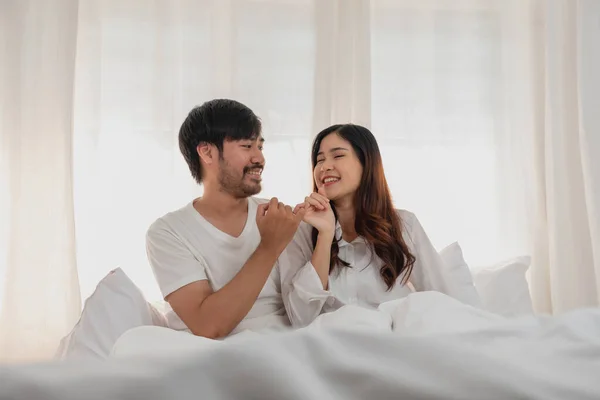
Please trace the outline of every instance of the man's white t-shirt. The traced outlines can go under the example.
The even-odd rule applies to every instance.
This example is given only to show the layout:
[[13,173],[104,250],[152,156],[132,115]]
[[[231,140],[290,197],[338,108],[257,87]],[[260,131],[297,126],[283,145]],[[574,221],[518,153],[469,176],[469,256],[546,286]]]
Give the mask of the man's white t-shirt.
[[[184,286],[200,280],[208,280],[214,292],[219,290],[231,280],[241,269],[260,243],[260,235],[256,221],[257,205],[268,201],[249,196],[248,201],[248,217],[242,233],[237,237],[224,233],[209,222],[195,209],[192,202],[183,207],[160,218],[151,225],[147,233],[147,257],[164,298]],[[290,325],[282,300],[279,268],[275,266],[250,312],[231,334],[246,330],[278,329]],[[170,309],[167,315],[170,327],[180,330],[188,330],[184,322]]]

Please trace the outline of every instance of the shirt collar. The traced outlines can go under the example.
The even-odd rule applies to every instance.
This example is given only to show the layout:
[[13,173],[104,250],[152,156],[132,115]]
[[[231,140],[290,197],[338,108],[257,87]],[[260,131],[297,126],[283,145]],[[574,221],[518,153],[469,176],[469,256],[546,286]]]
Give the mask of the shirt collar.
[[366,243],[365,239],[361,236],[359,236],[350,243],[349,243],[342,238],[342,230],[339,221],[336,221],[335,232],[335,236],[337,240],[338,238],[338,244],[340,248],[351,244]]

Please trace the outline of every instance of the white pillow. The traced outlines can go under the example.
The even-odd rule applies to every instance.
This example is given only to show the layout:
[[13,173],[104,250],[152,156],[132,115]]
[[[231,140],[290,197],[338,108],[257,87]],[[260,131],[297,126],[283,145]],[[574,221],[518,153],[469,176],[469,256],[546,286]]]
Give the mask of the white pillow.
[[478,289],[483,305],[486,310],[505,316],[519,316],[533,314],[533,309],[529,286],[525,276],[532,260],[527,256],[510,259],[492,266],[481,268],[475,268],[472,272],[475,284]]
[[85,302],[80,319],[70,333],[62,339],[55,357],[59,359],[103,359],[108,357],[114,344],[121,335],[130,329],[144,325],[166,326],[166,318],[157,309],[147,302],[139,288],[132,282],[122,270],[118,268],[110,273],[100,281],[94,292]]
[[464,259],[461,247],[456,241],[439,252],[439,253],[454,282],[454,286],[460,291],[461,295],[460,300],[474,307],[481,307],[482,303],[476,287],[469,267]]
[[[518,316],[534,313],[528,284],[525,275],[530,264],[530,257],[518,257],[487,267],[470,269],[463,256],[462,249],[456,241],[439,252],[441,257],[448,266],[463,274],[467,271],[472,279],[481,300],[482,308],[488,311],[505,316]],[[462,275],[461,279],[466,284],[469,279]]]

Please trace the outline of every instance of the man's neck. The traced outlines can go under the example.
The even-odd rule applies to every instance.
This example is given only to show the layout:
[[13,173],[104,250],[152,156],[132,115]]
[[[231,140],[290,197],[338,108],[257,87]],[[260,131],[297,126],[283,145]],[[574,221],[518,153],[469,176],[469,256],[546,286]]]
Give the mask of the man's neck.
[[354,240],[358,236],[356,232],[355,225],[355,213],[354,202],[352,198],[344,198],[334,202],[335,207],[339,223],[342,230],[342,236],[345,241],[350,242]]
[[195,208],[202,214],[208,214],[215,216],[222,217],[236,215],[247,212],[248,206],[248,198],[237,198],[228,193],[205,186],[203,196],[195,202]]

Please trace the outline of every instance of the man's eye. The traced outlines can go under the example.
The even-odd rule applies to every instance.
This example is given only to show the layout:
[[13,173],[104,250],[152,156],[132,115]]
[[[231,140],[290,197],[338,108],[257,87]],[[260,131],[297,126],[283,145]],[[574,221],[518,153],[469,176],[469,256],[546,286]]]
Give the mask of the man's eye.
[[333,158],[340,158],[344,157],[344,155],[337,155]]
[[324,161],[324,160],[325,159],[320,159],[316,161],[318,163],[316,164],[321,163]]

